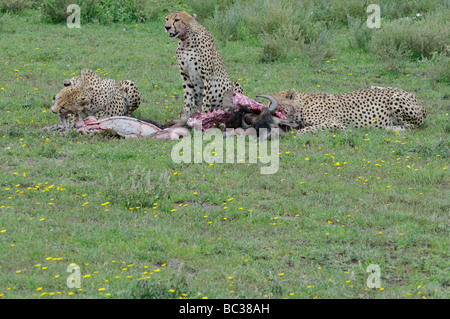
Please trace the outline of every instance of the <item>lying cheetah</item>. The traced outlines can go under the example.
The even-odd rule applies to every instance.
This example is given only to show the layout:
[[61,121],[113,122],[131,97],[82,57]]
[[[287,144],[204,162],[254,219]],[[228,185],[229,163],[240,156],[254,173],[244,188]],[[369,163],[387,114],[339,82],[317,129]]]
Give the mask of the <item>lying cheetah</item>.
[[167,15],[165,19],[165,32],[167,32],[170,38],[179,40],[176,55],[183,83],[184,99],[184,110],[190,112],[199,110],[204,113],[223,108],[223,96],[226,91],[231,90],[240,93],[243,91],[241,85],[237,82],[231,82],[222,58],[215,45],[212,35],[201,25],[196,20],[196,15],[191,15],[185,12],[172,12]]
[[100,118],[115,116],[129,116],[140,106],[140,95],[134,82],[129,80],[125,80],[118,82],[112,79],[103,78],[99,77],[96,73],[88,69],[82,69],[79,76],[64,81],[64,87],[53,99],[53,104],[51,108],[54,113],[60,116],[63,125],[67,125],[66,116],[71,114],[72,120],[72,127],[79,119],[83,119],[89,116],[93,116]]
[[293,90],[286,90],[272,95],[278,102],[278,110],[288,119],[297,123],[300,134],[317,130],[331,128],[344,129],[351,124],[357,127],[369,126],[388,129],[401,130],[420,127],[427,115],[426,111],[413,94],[397,88],[387,87],[372,87],[371,89],[359,90],[349,93],[340,94],[310,93],[297,92]]

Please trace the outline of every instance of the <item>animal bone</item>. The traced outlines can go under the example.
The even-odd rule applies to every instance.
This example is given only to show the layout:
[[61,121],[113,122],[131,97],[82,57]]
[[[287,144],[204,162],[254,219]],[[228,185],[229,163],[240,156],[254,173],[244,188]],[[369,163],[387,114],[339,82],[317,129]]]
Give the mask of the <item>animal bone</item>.
[[175,127],[162,129],[153,124],[134,118],[122,116],[113,117],[97,120],[94,118],[90,117],[78,128],[78,132],[82,134],[90,134],[109,129],[114,131],[121,136],[128,138],[153,138],[165,140],[169,139],[176,140],[180,138],[180,136],[185,136],[190,133],[187,128],[181,127]]

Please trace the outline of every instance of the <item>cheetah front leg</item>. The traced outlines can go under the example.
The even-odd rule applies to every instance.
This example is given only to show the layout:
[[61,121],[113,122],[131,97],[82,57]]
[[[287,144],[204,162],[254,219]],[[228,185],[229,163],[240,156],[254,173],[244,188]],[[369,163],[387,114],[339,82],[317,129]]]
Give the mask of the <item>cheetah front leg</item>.
[[194,91],[194,87],[190,79],[189,75],[185,73],[181,73],[181,75],[183,79],[183,83],[184,103],[184,111],[189,112],[189,113],[195,110],[195,104],[194,95],[195,95]]
[[203,105],[202,109],[202,113],[206,113],[214,111],[213,110],[213,109],[211,101],[211,97],[212,93],[211,90],[211,85],[212,84],[208,83],[207,84],[205,87],[205,93],[203,97],[203,100],[202,105]]
[[189,67],[189,77],[191,84],[193,88],[193,96],[192,100],[193,104],[193,110],[197,110],[202,111],[203,109],[203,103],[205,95],[205,87],[206,82],[204,76],[201,75],[196,66],[191,66],[193,67]]

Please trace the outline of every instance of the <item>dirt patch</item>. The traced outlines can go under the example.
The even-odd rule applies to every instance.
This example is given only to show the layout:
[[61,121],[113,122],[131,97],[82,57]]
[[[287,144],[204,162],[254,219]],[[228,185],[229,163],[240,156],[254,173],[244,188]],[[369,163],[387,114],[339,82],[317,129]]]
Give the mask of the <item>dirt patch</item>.
[[194,274],[198,272],[198,270],[186,266],[186,261],[181,259],[175,258],[169,259],[168,266],[179,271],[181,271],[188,274]]

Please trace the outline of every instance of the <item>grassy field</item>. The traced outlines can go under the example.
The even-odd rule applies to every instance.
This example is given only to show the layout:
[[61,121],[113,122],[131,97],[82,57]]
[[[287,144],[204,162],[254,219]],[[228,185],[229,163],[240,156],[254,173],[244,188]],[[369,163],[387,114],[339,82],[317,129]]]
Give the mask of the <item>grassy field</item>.
[[[69,29],[63,24],[42,24],[38,15],[29,14],[1,14],[0,20],[0,298],[446,298],[450,298],[449,227],[449,83],[433,77],[441,68],[431,59],[405,61],[402,68],[389,67],[374,54],[354,47],[351,33],[345,28],[335,30],[327,47],[331,54],[316,62],[294,51],[273,62],[261,63],[260,56],[269,48],[255,38],[216,42],[232,79],[240,81],[246,95],[268,94],[291,88],[309,92],[343,93],[372,86],[395,86],[414,93],[429,114],[421,129],[400,132],[370,129],[352,129],[299,136],[289,133],[280,140],[280,168],[275,175],[260,175],[262,164],[175,164],[170,157],[174,141],[111,139],[100,136],[79,136],[75,133],[65,137],[40,129],[59,120],[49,109],[52,96],[61,90],[63,80],[78,74],[81,68],[91,68],[104,77],[135,80],[141,93],[142,103],[134,116],[163,122],[177,117],[183,105],[181,80],[175,58],[176,41],[169,40],[163,30],[163,17],[142,23],[82,24],[81,29]],[[81,267],[81,288],[68,288],[66,268],[73,263]],[[380,266],[381,288],[367,288],[368,268],[372,263]]]

